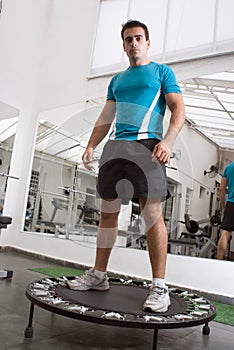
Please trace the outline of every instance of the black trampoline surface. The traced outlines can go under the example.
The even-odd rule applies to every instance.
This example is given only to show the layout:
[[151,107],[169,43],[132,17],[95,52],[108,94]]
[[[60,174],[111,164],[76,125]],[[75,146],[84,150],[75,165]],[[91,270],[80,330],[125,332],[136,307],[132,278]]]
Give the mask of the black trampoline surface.
[[[147,296],[148,292],[148,288],[137,286],[132,285],[116,284],[110,284],[110,289],[107,291],[96,291],[92,290],[88,291],[77,291],[71,290],[62,285],[58,285],[56,289],[56,294],[64,299],[73,303],[80,304],[88,307],[93,309],[106,310],[111,310],[114,312],[125,314],[125,313],[135,315],[158,315],[158,313],[148,312],[144,312],[142,309],[143,304]],[[187,308],[187,303],[182,299],[176,295],[170,295],[171,304],[167,312],[160,314],[164,316],[168,316],[186,312]]]

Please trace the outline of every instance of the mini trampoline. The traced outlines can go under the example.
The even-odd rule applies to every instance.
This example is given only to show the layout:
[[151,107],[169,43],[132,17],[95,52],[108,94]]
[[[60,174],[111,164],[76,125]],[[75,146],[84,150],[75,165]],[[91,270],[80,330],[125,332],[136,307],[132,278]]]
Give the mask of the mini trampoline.
[[33,335],[33,329],[32,325],[35,305],[57,314],[64,316],[89,322],[115,326],[146,329],[153,329],[154,333],[152,349],[157,350],[158,329],[164,329],[190,327],[204,324],[202,333],[208,335],[210,332],[208,322],[215,318],[216,314],[215,306],[211,302],[205,298],[188,290],[177,288],[169,287],[171,304],[167,312],[163,313],[155,313],[142,311],[142,306],[147,295],[150,284],[145,281],[131,280],[127,280],[119,278],[109,278],[110,288],[108,291],[76,291],[68,289],[66,283],[66,279],[73,279],[76,277],[59,277],[57,278],[47,278],[35,281],[29,284],[26,290],[26,296],[31,302],[28,324],[25,330],[25,337],[30,339]]

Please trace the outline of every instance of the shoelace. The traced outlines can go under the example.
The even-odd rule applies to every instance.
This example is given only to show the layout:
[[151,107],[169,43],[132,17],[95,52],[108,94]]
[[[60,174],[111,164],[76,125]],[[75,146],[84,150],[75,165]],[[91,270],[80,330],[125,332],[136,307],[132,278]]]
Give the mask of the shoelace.
[[164,295],[167,290],[164,288],[162,288],[157,286],[155,287],[151,287],[148,294],[148,298],[151,299],[157,299],[158,297]]
[[80,282],[85,282],[85,281],[87,277],[90,278],[91,278],[90,274],[91,275],[90,271],[86,271],[83,275],[78,277],[78,280],[82,281]]

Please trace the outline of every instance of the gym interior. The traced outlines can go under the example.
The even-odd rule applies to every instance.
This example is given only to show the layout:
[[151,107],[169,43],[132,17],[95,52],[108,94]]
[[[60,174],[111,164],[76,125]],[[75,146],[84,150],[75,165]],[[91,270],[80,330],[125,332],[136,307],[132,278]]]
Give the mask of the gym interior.
[[[131,17],[147,23],[151,34],[150,58],[154,61],[170,65],[175,73],[185,101],[186,120],[183,128],[175,142],[170,160],[166,166],[170,197],[163,205],[163,213],[168,232],[168,251],[166,281],[170,286],[185,289],[233,307],[234,303],[234,238],[230,242],[223,261],[216,260],[217,244],[221,230],[219,187],[223,171],[228,164],[234,161],[234,28],[232,24],[233,1],[208,0],[171,1],[155,0],[69,0],[41,0],[36,2],[28,0],[0,0],[0,244],[0,329],[1,349],[41,349],[43,345],[50,349],[150,349],[152,329],[145,327],[126,328],[86,322],[36,308],[34,320],[34,336],[29,339],[23,334],[27,324],[30,304],[25,292],[30,282],[46,277],[32,270],[33,268],[66,266],[89,268],[94,264],[96,238],[100,214],[100,200],[96,195],[98,164],[105,140],[95,150],[92,172],[85,169],[81,158],[95,122],[105,102],[107,86],[112,76],[126,68],[129,63],[123,53],[120,34],[121,24]],[[109,264],[109,270],[112,275],[148,281],[151,276],[144,225],[138,204],[130,201],[128,205],[122,205],[119,217],[118,233]],[[157,349],[233,349],[234,336],[233,327],[211,320],[210,325],[211,331],[209,337],[202,335],[199,327],[160,330]],[[170,112],[166,111],[165,126],[169,123]]]

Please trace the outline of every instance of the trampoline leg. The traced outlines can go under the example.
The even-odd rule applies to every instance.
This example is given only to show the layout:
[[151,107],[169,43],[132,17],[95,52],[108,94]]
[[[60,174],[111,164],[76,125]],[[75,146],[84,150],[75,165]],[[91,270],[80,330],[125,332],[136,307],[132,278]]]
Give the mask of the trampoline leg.
[[29,316],[28,326],[26,327],[24,335],[25,335],[25,338],[32,338],[33,334],[33,329],[32,324],[34,312],[34,305],[32,302],[31,304]]
[[158,333],[158,329],[154,329],[154,335],[153,342],[153,346],[152,350],[156,350],[157,349],[157,345]]
[[203,334],[205,335],[209,335],[210,331],[210,327],[209,327],[208,323],[206,323],[203,328]]

